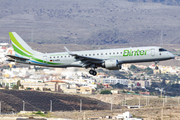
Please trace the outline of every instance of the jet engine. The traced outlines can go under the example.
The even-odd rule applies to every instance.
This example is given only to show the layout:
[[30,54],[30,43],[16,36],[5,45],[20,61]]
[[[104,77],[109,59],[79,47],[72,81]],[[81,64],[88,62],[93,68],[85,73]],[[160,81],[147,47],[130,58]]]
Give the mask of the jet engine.
[[121,69],[121,65],[118,64],[118,60],[105,60],[103,64],[101,65],[105,68],[111,70],[117,70]]

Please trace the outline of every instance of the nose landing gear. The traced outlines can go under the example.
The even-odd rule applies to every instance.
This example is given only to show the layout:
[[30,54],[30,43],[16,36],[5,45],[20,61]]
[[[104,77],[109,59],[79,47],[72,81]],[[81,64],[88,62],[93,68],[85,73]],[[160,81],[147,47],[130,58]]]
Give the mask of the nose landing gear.
[[159,61],[155,61],[155,69],[158,70],[159,69],[158,65]]

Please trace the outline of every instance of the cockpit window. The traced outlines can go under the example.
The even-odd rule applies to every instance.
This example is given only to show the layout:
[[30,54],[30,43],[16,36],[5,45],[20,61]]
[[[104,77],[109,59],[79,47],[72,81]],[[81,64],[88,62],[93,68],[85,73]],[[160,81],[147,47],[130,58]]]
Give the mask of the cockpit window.
[[168,51],[166,49],[161,48],[160,47],[159,52]]

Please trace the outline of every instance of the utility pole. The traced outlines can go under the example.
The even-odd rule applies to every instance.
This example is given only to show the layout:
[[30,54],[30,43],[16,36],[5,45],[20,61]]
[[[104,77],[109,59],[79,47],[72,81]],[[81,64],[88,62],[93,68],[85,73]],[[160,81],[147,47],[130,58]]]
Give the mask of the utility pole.
[[[133,84],[131,84],[131,92],[132,90]],[[130,79],[130,78],[129,77],[129,79]]]
[[146,107],[147,105],[147,95],[146,97]]
[[82,109],[82,100],[80,98],[80,113]]
[[50,100],[50,112],[52,112],[52,100]]
[[126,105],[126,95],[125,97],[125,107]]
[[112,97],[111,99],[111,112],[112,110]]
[[165,98],[163,98],[163,106],[164,108],[164,104]]
[[123,107],[123,103],[124,99],[122,99],[122,105]]
[[86,116],[85,115],[86,115],[84,110],[84,119],[85,120],[86,120]]
[[23,102],[23,111],[25,111],[25,101],[21,101]]
[[148,106],[149,104],[149,95],[148,97]]
[[162,107],[161,116],[161,120],[163,120],[163,109]]
[[0,102],[0,116],[1,114],[1,100]]
[[140,107],[140,97],[139,99],[139,109]]

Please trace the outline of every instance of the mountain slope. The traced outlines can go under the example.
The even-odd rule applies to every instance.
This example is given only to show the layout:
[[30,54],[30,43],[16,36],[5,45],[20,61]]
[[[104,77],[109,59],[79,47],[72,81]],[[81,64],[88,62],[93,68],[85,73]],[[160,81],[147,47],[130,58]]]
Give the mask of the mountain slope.
[[[161,32],[164,40],[164,44],[168,44],[180,37],[180,14],[179,16],[180,6],[172,6],[161,4],[159,0],[134,0],[138,2],[130,2],[126,0],[114,0],[110,1],[98,0],[100,1],[94,0],[89,1],[79,0],[60,0],[35,0],[27,1],[17,0],[15,1],[7,0],[5,1],[0,1],[0,42],[9,42],[8,32],[13,31],[17,32],[26,42],[35,42],[41,44],[78,44],[95,45],[118,44],[124,44],[129,43],[135,46],[142,45],[160,44]],[[173,1],[180,2],[175,0]]]

